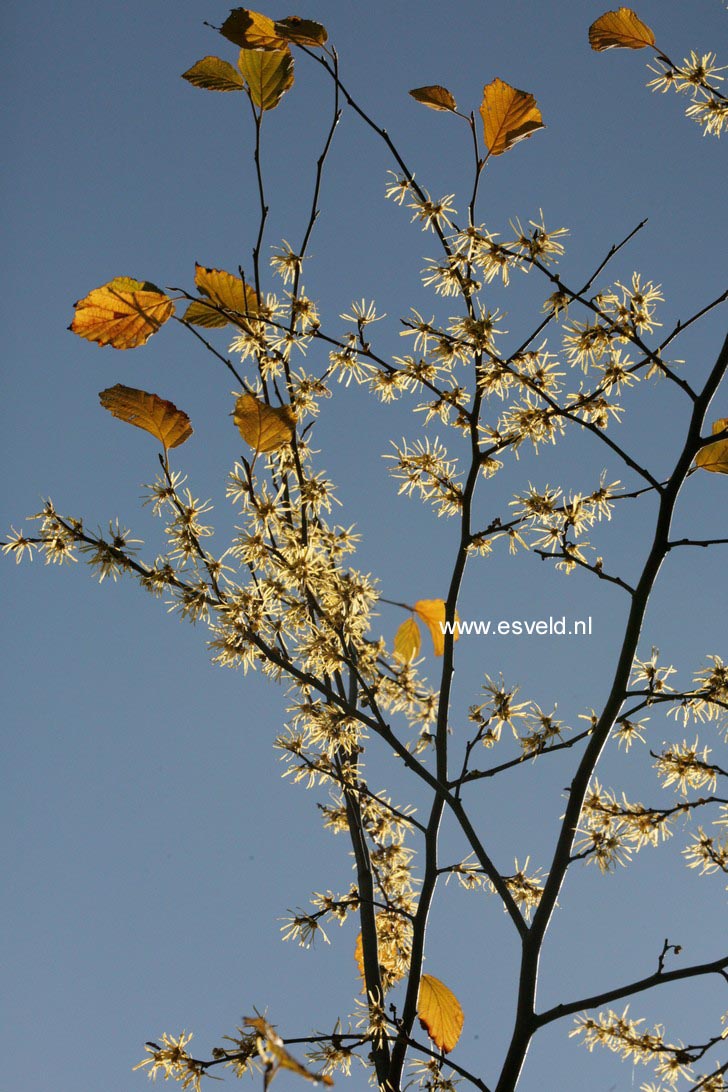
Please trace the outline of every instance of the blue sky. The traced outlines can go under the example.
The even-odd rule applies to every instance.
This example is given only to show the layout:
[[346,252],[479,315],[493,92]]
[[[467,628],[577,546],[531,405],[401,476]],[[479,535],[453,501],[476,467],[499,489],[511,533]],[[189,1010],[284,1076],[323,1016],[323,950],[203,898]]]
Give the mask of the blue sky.
[[[202,1055],[256,1005],[291,1036],[331,1027],[357,992],[351,927],[311,953],[280,942],[279,919],[315,891],[348,888],[352,873],[345,848],[320,829],[312,795],[285,783],[271,743],[283,720],[284,695],[261,680],[211,666],[202,629],[181,625],[134,585],[93,582],[81,565],[61,571],[36,562],[1,566],[4,612],[3,962],[10,1006],[3,1033],[5,1083],[16,1092],[103,1087],[111,1092],[147,1087],[132,1070],[146,1039],[187,1028]],[[175,327],[130,354],[87,345],[67,332],[74,301],[118,274],[192,289],[195,262],[226,269],[248,265],[258,221],[249,118],[241,96],[205,94],[178,78],[200,56],[236,52],[202,22],[220,23],[230,9],[214,2],[43,3],[4,15],[5,211],[2,525],[19,527],[45,496],[94,527],[115,517],[152,542],[156,529],[138,497],[158,466],[153,442],[107,416],[96,393],[117,382],[158,392],[189,412],[196,435],[173,459],[197,495],[214,499],[218,544],[236,521],[224,498],[225,475],[241,449],[231,421],[230,377]],[[644,53],[589,51],[585,31],[606,5],[591,0],[356,4],[324,0],[296,12],[327,24],[347,87],[391,136],[432,195],[455,192],[459,211],[469,195],[471,150],[463,123],[415,104],[408,88],[445,83],[465,112],[478,107],[484,85],[496,75],[537,95],[547,128],[489,166],[481,186],[480,219],[506,235],[509,218],[545,215],[547,225],[571,228],[563,276],[582,282],[608,250],[647,215],[650,222],[608,273],[624,282],[635,269],[663,285],[665,329],[693,313],[725,288],[725,147],[683,117],[684,100],[647,91]],[[544,1005],[653,970],[665,936],[695,962],[720,955],[726,920],[723,885],[686,872],[676,852],[657,850],[606,880],[587,870],[575,873],[550,933],[543,963]],[[435,242],[383,195],[390,157],[380,141],[346,110],[328,162],[305,285],[335,331],[353,299],[374,298],[389,318],[375,330],[382,352],[402,352],[398,319],[412,307],[449,314],[418,279]],[[625,606],[619,593],[578,574],[567,579],[535,559],[498,556],[469,572],[460,614],[473,617],[592,616],[593,636],[580,642],[462,640],[452,727],[463,721],[485,673],[503,675],[570,723],[605,696]],[[358,566],[380,577],[384,596],[409,602],[444,594],[456,530],[413,500],[399,499],[381,461],[391,439],[418,434],[406,404],[381,408],[355,386],[337,389],[315,430],[322,465],[339,484],[343,523],[357,522],[364,536]],[[491,1079],[509,1025],[515,946],[499,906],[451,890],[432,918],[430,972],[449,981],[467,1012],[461,1059]],[[294,88],[270,118],[264,153],[272,204],[266,244],[299,240],[309,207],[314,165],[330,115],[331,89],[309,58],[299,56]],[[725,655],[725,552],[669,558],[643,634],[642,652],[654,644],[689,673],[711,652]],[[497,781],[472,807],[496,836],[505,869],[515,856],[545,865],[570,768],[537,764],[519,779]],[[565,1039],[565,1026],[538,1040],[518,1091],[626,1088],[633,1073],[605,1054],[590,1055]],[[637,9],[669,56],[725,49],[727,12],[720,0],[644,0]],[[668,389],[644,385],[625,424],[641,457],[664,470],[685,424],[685,406]],[[713,982],[637,999],[632,1011],[694,1042],[725,1006]],[[602,452],[579,440],[574,455],[523,456],[497,490],[501,505],[529,478],[590,490],[606,462]],[[726,533],[725,478],[694,475],[677,520],[705,536]],[[646,549],[648,505],[602,538],[614,570],[634,574]],[[520,278],[510,292],[493,289],[492,304],[506,310],[513,343],[532,324],[545,292],[535,279]],[[725,331],[725,313],[715,312],[679,341],[677,355],[698,375],[714,361]],[[601,779],[652,803],[658,795],[644,750],[635,761],[611,748]],[[392,635],[402,615],[382,607],[381,632]],[[396,774],[388,787],[402,803],[412,790]],[[655,718],[653,748],[674,727]],[[725,388],[712,416],[728,416]],[[294,1088],[296,1078],[280,1075],[276,1089]]]

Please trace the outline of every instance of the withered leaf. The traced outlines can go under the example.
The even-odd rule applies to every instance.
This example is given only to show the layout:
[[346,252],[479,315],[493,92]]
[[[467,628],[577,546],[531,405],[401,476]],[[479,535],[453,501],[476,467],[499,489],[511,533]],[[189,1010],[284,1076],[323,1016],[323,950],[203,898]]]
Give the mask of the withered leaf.
[[275,31],[284,39],[295,44],[316,48],[323,46],[329,38],[325,27],[321,24],[312,20],[304,19],[297,16],[291,16],[274,22]]
[[296,423],[296,417],[290,405],[285,405],[278,407],[268,405],[249,393],[243,393],[236,401],[233,419],[243,439],[257,452],[267,452],[275,450],[290,442],[294,434]]
[[196,87],[220,92],[241,91],[244,86],[243,78],[230,63],[215,56],[207,56],[194,64],[190,69],[183,73],[182,77]]
[[282,1039],[271,1024],[262,1016],[244,1018],[244,1025],[253,1028],[257,1033],[257,1046],[260,1057],[266,1067],[264,1078],[264,1092],[268,1089],[273,1078],[280,1069],[288,1070],[315,1084],[322,1084],[328,1087],[333,1085],[333,1079],[327,1074],[317,1073],[309,1069],[296,1060],[288,1051]]
[[450,91],[439,85],[431,85],[413,89],[409,91],[409,95],[419,102],[435,110],[442,111],[454,111],[458,108],[456,102]]
[[513,87],[496,77],[492,82],[484,87],[483,100],[479,110],[483,122],[485,143],[491,155],[501,155],[518,142],[530,136],[535,132],[544,127],[541,114],[533,95]]
[[612,48],[623,48],[638,49],[655,45],[655,38],[652,29],[641,21],[634,11],[625,7],[621,7],[617,10],[604,13],[589,28],[588,37],[592,50],[602,51]]
[[195,283],[201,294],[210,300],[216,307],[207,306],[203,301],[193,301],[188,307],[183,316],[184,321],[207,328],[222,327],[238,319],[243,323],[245,319],[255,317],[259,310],[259,301],[254,289],[243,282],[241,278],[222,270],[208,268],[196,263],[195,270]]
[[276,32],[274,21],[266,15],[244,8],[237,8],[232,11],[225,21],[220,29],[220,33],[226,38],[241,48],[252,49],[282,49],[286,42]]
[[287,45],[283,49],[269,50],[243,48],[240,52],[238,65],[248,87],[253,103],[264,111],[275,109],[283,95],[294,83],[294,61]]
[[188,415],[179,409],[170,401],[161,398],[155,394],[120,384],[98,393],[101,405],[116,417],[148,432],[162,443],[165,451],[181,445],[189,438],[193,431]]
[[103,346],[108,344],[117,349],[124,350],[141,346],[170,318],[174,311],[174,302],[153,284],[126,277],[117,277],[101,287],[95,289],[75,304],[75,315],[69,329],[79,336]]

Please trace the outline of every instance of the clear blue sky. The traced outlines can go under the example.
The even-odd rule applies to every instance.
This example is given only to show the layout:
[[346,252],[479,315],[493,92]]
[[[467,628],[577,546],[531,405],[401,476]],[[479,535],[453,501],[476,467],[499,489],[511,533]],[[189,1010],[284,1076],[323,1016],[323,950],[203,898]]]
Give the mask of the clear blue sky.
[[[350,1013],[357,987],[350,926],[311,953],[280,943],[278,919],[317,890],[348,888],[352,872],[343,844],[321,832],[313,796],[284,783],[271,742],[282,722],[283,695],[255,676],[243,677],[209,665],[203,628],[183,627],[133,584],[94,583],[81,565],[60,572],[36,561],[29,567],[3,562],[3,844],[4,1087],[15,1092],[143,1089],[147,1078],[130,1072],[148,1039],[187,1028],[202,1057],[256,1005],[290,1036],[331,1028],[336,1015]],[[40,1],[3,15],[5,222],[2,527],[19,526],[50,494],[60,510],[102,527],[115,516],[145,539],[155,533],[139,489],[157,473],[155,444],[106,415],[96,393],[117,382],[158,392],[189,412],[196,435],[174,458],[197,495],[214,499],[220,543],[235,520],[224,498],[225,475],[239,453],[227,374],[175,327],[130,354],[88,345],[66,332],[75,299],[119,274],[192,289],[195,262],[228,269],[249,265],[257,220],[249,118],[242,97],[205,94],[178,78],[200,56],[236,52],[202,22],[220,23],[230,9],[214,0],[118,4]],[[471,152],[465,127],[413,103],[406,90],[432,82],[448,85],[462,110],[478,109],[484,83],[498,76],[537,95],[547,128],[490,167],[482,183],[480,217],[494,232],[544,211],[547,225],[572,229],[564,275],[581,282],[611,246],[647,215],[650,222],[609,274],[625,281],[635,269],[663,285],[665,327],[689,316],[726,286],[725,147],[683,117],[684,99],[647,92],[644,53],[589,51],[586,28],[605,8],[604,0],[354,4],[323,0],[296,11],[324,22],[340,54],[343,81],[392,136],[424,187],[465,209]],[[725,942],[725,903],[720,880],[700,881],[661,849],[605,881],[590,869],[574,875],[543,955],[545,1004],[653,971],[663,938],[683,944],[686,961],[715,958]],[[390,318],[376,331],[382,352],[402,352],[398,320],[412,305],[430,313],[439,305],[419,284],[419,271],[435,243],[382,195],[390,159],[382,143],[346,110],[329,160],[305,284],[334,330],[353,299],[374,297]],[[566,579],[528,556],[513,565],[499,558],[471,569],[461,612],[466,617],[593,616],[593,637],[582,642],[463,640],[453,727],[456,732],[485,672],[503,675],[570,723],[604,697],[624,608],[621,595],[579,575]],[[343,523],[358,522],[364,537],[359,567],[380,577],[385,596],[410,602],[443,594],[455,527],[397,495],[380,459],[391,439],[418,432],[404,405],[382,409],[353,386],[327,404],[316,434],[322,465],[340,484]],[[515,943],[500,907],[448,890],[446,906],[432,916],[430,972],[448,980],[467,1012],[461,1059],[491,1081],[511,1017]],[[294,89],[269,119],[266,151],[272,207],[267,243],[300,239],[331,99],[329,84],[306,57],[299,56]],[[642,640],[692,671],[709,651],[725,655],[725,552],[669,559]],[[570,771],[555,764],[494,785],[474,806],[496,837],[504,870],[516,857],[544,865]],[[604,1053],[592,1056],[566,1039],[567,1023],[536,1042],[522,1091],[607,1092],[629,1087],[633,1072]],[[672,58],[715,49],[728,64],[726,6],[718,0],[641,0],[637,9]],[[684,408],[670,392],[645,386],[628,421],[641,455],[663,469],[684,423]],[[721,1003],[713,982],[636,1000],[632,1011],[694,1041]],[[530,478],[592,489],[605,455],[583,444],[576,460],[523,458],[500,496]],[[726,532],[726,479],[695,474],[679,520],[712,535]],[[540,284],[522,279],[508,295],[492,290],[514,336],[531,325],[544,294]],[[718,312],[680,342],[677,354],[698,372],[718,354],[726,318]],[[601,777],[651,804],[659,791],[627,762],[613,747]],[[636,517],[627,532],[604,540],[616,567],[631,575],[645,550],[644,528]],[[392,635],[402,616],[383,607],[381,630]],[[608,940],[615,915],[631,929]],[[401,803],[410,789],[396,780],[388,787]],[[654,748],[669,729],[654,718]],[[297,1087],[295,1078],[280,1075],[278,1092]],[[728,416],[725,389],[713,416]],[[263,2],[267,15],[290,14]]]

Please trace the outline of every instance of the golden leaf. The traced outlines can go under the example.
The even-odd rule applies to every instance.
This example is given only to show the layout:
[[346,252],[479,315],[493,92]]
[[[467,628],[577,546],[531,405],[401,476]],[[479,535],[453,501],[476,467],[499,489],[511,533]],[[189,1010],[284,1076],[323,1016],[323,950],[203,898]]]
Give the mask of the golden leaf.
[[419,102],[435,110],[444,111],[454,111],[458,108],[456,102],[450,91],[439,85],[431,85],[410,90],[409,95]]
[[207,56],[194,65],[181,76],[196,87],[220,92],[241,91],[244,85],[241,76],[230,63],[215,56]]
[[410,617],[401,624],[397,630],[394,641],[394,656],[405,663],[410,662],[418,655],[421,645],[420,630],[414,618]]
[[596,51],[602,51],[612,48],[622,48],[639,49],[656,44],[653,31],[639,19],[635,12],[628,8],[622,7],[617,10],[607,12],[601,16],[590,26],[588,35],[591,48]]
[[[444,625],[446,616],[445,603],[442,599],[416,601],[414,605],[414,611],[426,624],[432,637],[435,656],[443,656],[444,646],[444,634],[441,626]],[[456,630],[453,635],[454,640],[459,640],[459,634]],[[458,621],[457,611],[454,620]]]
[[220,29],[220,33],[226,38],[242,48],[251,49],[267,49],[280,50],[285,44],[284,40],[277,34],[274,21],[266,15],[243,8],[237,8],[232,11]]
[[[696,466],[711,472],[728,474],[728,437],[700,448],[696,456],[695,461]],[[718,434],[728,428],[728,418],[715,420],[712,426],[712,435]]]
[[174,313],[174,302],[153,284],[126,277],[118,277],[96,289],[75,304],[75,315],[69,329],[79,336],[103,346],[108,344],[117,349],[124,350],[143,345]]
[[254,289],[239,278],[223,270],[212,269],[196,264],[195,271],[195,282],[201,294],[211,300],[217,307],[231,313],[230,317],[216,309],[198,301],[191,302],[183,317],[185,322],[206,327],[223,327],[230,322],[234,322],[237,316],[244,318],[257,316],[259,309],[259,301]]
[[294,83],[294,61],[289,49],[286,45],[283,49],[274,50],[250,49],[244,48],[240,51],[238,66],[247,84],[253,103],[264,111],[275,109],[283,95]]
[[189,305],[187,309],[182,317],[184,321],[192,325],[200,326],[208,328],[223,327],[230,321],[224,315],[201,302],[197,301],[193,301]]
[[291,16],[274,23],[275,31],[281,38],[299,45],[307,46],[316,48],[324,45],[328,39],[328,34],[325,27],[320,23],[295,16]]
[[294,434],[296,422],[296,417],[290,405],[285,405],[278,407],[270,406],[248,393],[243,393],[236,401],[233,419],[243,439],[257,452],[267,452],[272,451],[290,442]]
[[116,417],[148,432],[160,441],[166,450],[179,446],[189,438],[193,431],[188,415],[176,407],[172,402],[162,399],[158,395],[141,390],[118,384],[99,393],[101,405]]
[[501,155],[518,142],[530,136],[535,132],[544,127],[540,111],[532,94],[513,87],[496,77],[492,82],[484,87],[483,100],[479,110],[483,122],[485,143],[491,155]]
[[360,931],[356,940],[354,955],[354,958],[358,968],[360,976],[364,979],[365,974],[363,956],[363,943],[362,934]]
[[333,1079],[328,1075],[313,1072],[296,1060],[287,1050],[283,1041],[274,1028],[263,1016],[244,1018],[244,1025],[252,1028],[258,1033],[257,1044],[259,1054],[266,1067],[264,1079],[264,1090],[267,1090],[274,1076],[280,1069],[289,1070],[309,1081],[323,1084],[330,1088],[333,1084]]
[[417,1005],[417,1013],[422,1026],[436,1046],[445,1053],[451,1052],[459,1040],[464,1021],[463,1011],[455,995],[438,979],[433,976],[424,974],[421,979]]

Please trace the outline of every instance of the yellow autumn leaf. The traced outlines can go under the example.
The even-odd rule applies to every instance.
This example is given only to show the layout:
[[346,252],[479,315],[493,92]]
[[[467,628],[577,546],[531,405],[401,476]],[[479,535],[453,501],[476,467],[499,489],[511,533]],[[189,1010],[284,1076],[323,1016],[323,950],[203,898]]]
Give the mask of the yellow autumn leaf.
[[299,45],[316,48],[324,45],[328,39],[328,34],[325,27],[317,22],[296,16],[291,16],[274,22],[275,31],[281,38]]
[[455,111],[457,107],[456,101],[450,91],[439,85],[431,85],[413,89],[409,91],[409,95],[419,102],[435,110],[444,111]]
[[414,618],[409,616],[398,628],[394,640],[394,657],[406,663],[411,662],[419,653],[421,645],[421,637],[419,628]]
[[[728,437],[709,444],[699,450],[695,459],[696,466],[711,472],[728,474]],[[716,435],[728,428],[728,418],[715,420],[712,426],[712,434]]]
[[187,440],[193,431],[188,415],[179,409],[171,402],[149,392],[118,384],[99,393],[100,404],[116,417],[148,432],[160,441],[166,450],[179,446]]
[[[444,647],[444,634],[442,628],[446,620],[445,603],[441,598],[431,600],[419,600],[414,605],[414,611],[428,627],[433,641],[434,652],[437,657],[443,655]],[[454,640],[460,639],[457,630],[453,635]],[[456,611],[455,622],[459,620]]]
[[76,302],[74,318],[69,329],[79,336],[103,346],[108,344],[117,349],[124,350],[141,346],[170,318],[174,311],[174,302],[153,284],[126,277],[117,277],[106,284],[93,290],[84,298]]
[[264,111],[275,109],[283,95],[294,83],[294,62],[288,45],[283,48],[277,50],[241,49],[238,62],[239,69],[248,87],[253,103]]
[[236,401],[233,419],[243,439],[257,452],[267,452],[272,451],[290,442],[294,434],[296,422],[296,417],[290,405],[284,405],[279,407],[271,406],[261,401],[249,393],[243,393]]
[[[195,271],[195,283],[201,294],[209,299],[215,304],[216,308],[211,307],[200,301],[194,301],[188,307],[183,317],[185,322],[206,327],[223,327],[240,315],[244,318],[256,316],[259,310],[259,301],[254,289],[235,276],[223,270],[212,269],[196,264]],[[232,314],[229,318],[216,307]]]
[[483,122],[485,143],[491,155],[501,155],[518,142],[530,136],[535,132],[544,127],[541,114],[533,95],[513,87],[496,77],[492,82],[484,87],[483,98],[479,111]]
[[455,995],[438,979],[433,976],[424,974],[421,979],[417,1005],[418,1017],[422,1026],[436,1046],[445,1053],[452,1051],[460,1038],[464,1021],[463,1011]]
[[624,6],[615,11],[608,11],[601,16],[590,26],[588,35],[591,48],[596,51],[602,51],[612,48],[623,48],[638,49],[655,45],[655,38],[652,29],[641,21],[634,11]]
[[279,50],[285,45],[285,41],[277,33],[274,21],[264,14],[243,8],[237,8],[232,11],[220,28],[220,33],[230,41],[242,48],[251,49],[268,49]]
[[333,1086],[333,1080],[329,1075],[314,1072],[303,1065],[288,1052],[283,1041],[274,1028],[263,1016],[244,1018],[244,1025],[253,1028],[257,1033],[257,1045],[259,1056],[266,1066],[264,1081],[264,1090],[267,1090],[275,1074],[281,1069],[290,1071],[303,1078],[316,1084],[320,1083],[329,1087]]
[[207,56],[194,64],[190,69],[183,73],[182,77],[194,86],[204,89],[221,92],[242,91],[244,84],[241,76],[230,63],[215,56]]

